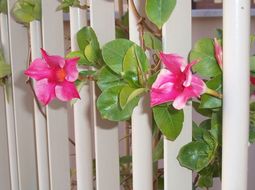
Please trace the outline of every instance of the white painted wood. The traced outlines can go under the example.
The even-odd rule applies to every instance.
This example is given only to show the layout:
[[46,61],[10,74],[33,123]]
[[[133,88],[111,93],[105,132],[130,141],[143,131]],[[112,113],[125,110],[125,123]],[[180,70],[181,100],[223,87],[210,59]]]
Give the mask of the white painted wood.
[[[146,97],[141,99],[138,105],[133,112],[131,121],[132,125],[132,148],[133,180],[133,189],[136,190],[146,189],[147,190],[152,190],[153,186],[152,151],[152,115],[150,110],[145,108],[150,107],[149,98],[150,97]],[[130,2],[129,5],[129,20],[130,40],[140,45],[139,34],[137,24],[137,19],[134,14],[132,7]],[[144,5],[144,1],[134,0],[135,5],[142,15],[143,10],[141,10]]]
[[[120,188],[119,165],[119,153],[118,130],[118,124],[102,120],[100,114],[96,110],[96,106],[94,102],[93,108],[93,112],[95,120],[95,142],[96,164],[96,182],[97,190],[117,190]],[[91,8],[90,6],[91,14],[91,25],[95,31],[98,37],[101,46],[107,42],[115,38],[115,33],[114,10],[114,0],[91,0]],[[94,98],[93,102],[97,101],[95,93],[93,98]],[[96,87],[93,85],[94,91]]]
[[250,47],[249,43],[250,27],[250,0],[227,0],[223,2],[223,28],[224,32],[223,37],[224,41],[223,46],[224,58],[223,71],[223,95],[224,99],[223,104],[223,153],[222,184],[222,190],[247,190],[247,175],[248,143],[249,121],[249,65]]
[[[49,190],[50,188],[49,166],[48,153],[47,131],[47,124],[46,119],[42,114],[39,109],[35,100],[34,101],[34,120],[35,130],[36,138],[35,136],[36,144],[37,161],[38,175],[38,179],[39,189],[42,190]],[[39,21],[34,21],[30,23],[30,32],[31,54],[32,61],[41,56],[40,48],[42,47],[41,30],[41,22]]]
[[[91,89],[90,85],[85,85],[80,92],[81,100],[79,100],[73,105],[74,111],[74,121],[75,135],[75,139],[76,147],[75,145],[76,155],[76,165],[77,187],[78,190],[93,190],[93,176],[92,153],[92,129],[93,127],[91,111],[91,102],[89,98],[91,94]],[[83,27],[87,24],[87,11],[79,8],[71,7],[70,10],[70,18],[71,40],[71,47],[72,51],[78,50],[78,47],[76,37],[77,32]],[[80,3],[85,5],[86,1],[84,0]]]
[[[182,190],[192,190],[192,175],[191,171],[181,167],[177,159],[176,158],[181,147],[188,143],[192,140],[192,106],[188,105],[184,110],[185,118],[183,129],[179,137],[173,142],[169,141],[166,138],[164,141],[164,162],[165,174],[164,172],[165,181],[164,179],[165,184],[164,189],[167,190],[175,189]],[[191,0],[181,0],[183,1],[178,1],[175,9],[168,22],[164,25],[163,30],[163,44],[165,53],[176,53],[186,58],[188,57],[188,54],[191,48],[192,37],[191,12]]]
[[[8,141],[7,130],[7,126],[6,115],[5,110],[6,112],[6,105],[7,107],[9,102],[5,103],[6,98],[5,95],[5,91],[4,87],[0,87],[0,139],[0,169],[1,167],[0,174],[0,189],[3,189],[10,190],[11,186],[10,168],[9,161]],[[1,43],[0,47],[2,48],[4,52],[3,52],[8,58],[9,56],[9,45],[8,24],[8,16],[4,14],[1,13],[0,16]]]
[[[11,9],[16,1],[14,0],[8,0],[9,18],[9,25],[10,45],[11,53],[10,51],[12,70],[12,76],[14,115],[15,128],[12,128],[10,132],[11,137],[13,144],[16,134],[17,150],[18,160],[19,182],[19,190],[32,190],[36,189],[38,185],[37,180],[35,144],[34,137],[33,110],[33,106],[32,101],[33,97],[30,89],[28,85],[26,85],[26,76],[24,75],[24,71],[27,67],[28,57],[28,31],[25,27],[20,24],[16,23],[11,14]],[[14,147],[9,148],[11,153],[10,158],[15,157],[15,145],[10,145]],[[15,185],[14,189],[18,189],[16,175],[14,181]]]
[[[68,119],[67,108],[66,103],[62,103],[59,101],[53,101],[51,105],[46,108],[47,116],[48,133],[49,155],[49,159],[51,183],[51,190],[70,190],[70,168],[69,157],[68,134]],[[42,0],[42,22],[43,44],[44,49],[51,55],[59,55],[64,56],[64,45],[63,22],[63,15],[61,11],[56,11],[56,7],[60,4],[57,0]]]

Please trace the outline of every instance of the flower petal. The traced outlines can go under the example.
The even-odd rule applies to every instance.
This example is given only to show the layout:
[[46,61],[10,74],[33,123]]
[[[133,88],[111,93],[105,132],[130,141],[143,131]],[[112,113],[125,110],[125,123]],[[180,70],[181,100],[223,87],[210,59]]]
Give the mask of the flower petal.
[[184,108],[186,104],[186,103],[190,98],[197,97],[201,97],[199,96],[206,92],[207,85],[203,82],[203,80],[198,77],[193,75],[192,78],[191,84],[188,88],[187,86],[182,93],[176,97],[175,101],[174,99],[173,107],[179,110]]
[[168,54],[160,53],[160,58],[163,62],[164,64],[167,68],[169,70],[173,73],[178,74],[181,72],[181,68],[185,63],[186,62],[184,58],[176,54]]
[[214,46],[215,56],[218,63],[221,69],[223,68],[223,53],[222,48],[219,41],[218,42],[217,38],[214,38]]
[[200,95],[204,94],[206,91],[207,87],[203,80],[198,77],[194,75],[192,77],[191,86],[196,97],[200,97]]
[[183,92],[177,96],[173,103],[173,107],[178,110],[180,110],[184,108],[187,102],[190,98],[194,97],[194,93],[192,89],[192,87],[188,87],[186,88],[185,88]]
[[75,98],[80,98],[79,94],[74,83],[66,81],[64,81],[64,82],[56,86],[55,90],[56,94],[56,97],[61,100],[64,101],[69,101]]
[[186,69],[185,67],[184,74],[186,75],[186,79],[183,84],[186,88],[187,87],[190,86],[192,78],[192,74],[191,67],[199,62],[199,60],[195,60],[195,61],[190,62],[192,63],[187,64]]
[[174,85],[175,85],[176,80],[176,76],[172,74],[169,70],[165,69],[162,69],[153,85],[152,84],[151,95],[151,105],[152,107],[156,105],[162,104],[168,102],[173,101],[175,98],[180,92],[178,92]]
[[42,79],[44,80],[37,81],[35,85],[35,92],[37,97],[39,101],[45,105],[49,104],[56,96],[55,95],[55,85],[56,87],[55,83],[51,83],[46,79]]
[[46,78],[52,78],[53,76],[52,77],[52,72],[48,65],[45,62],[45,60],[38,58],[39,59],[35,59],[31,64],[28,69],[24,72],[24,74],[30,77],[35,79],[36,80],[40,80]]
[[41,53],[43,57],[43,58],[50,67],[56,67],[60,66],[58,67],[64,68],[65,64],[65,59],[63,57],[56,55],[48,55],[46,51],[43,49],[41,49]]
[[79,72],[78,74],[77,63],[79,59],[80,58],[73,58],[71,59],[67,59],[66,62],[65,68],[67,75],[65,79],[70,82],[73,82],[77,80]]

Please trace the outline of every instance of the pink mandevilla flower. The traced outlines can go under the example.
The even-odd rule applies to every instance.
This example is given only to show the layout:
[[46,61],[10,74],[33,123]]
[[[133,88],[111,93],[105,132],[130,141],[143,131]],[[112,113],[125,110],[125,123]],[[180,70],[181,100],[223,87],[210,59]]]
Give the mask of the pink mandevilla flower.
[[218,40],[215,38],[214,40],[214,44],[215,56],[218,63],[221,69],[223,68],[223,53],[222,48]]
[[160,58],[163,62],[166,68],[162,69],[159,74],[156,80],[152,86],[151,93],[151,106],[155,106],[161,104],[173,101],[173,107],[179,110],[184,108],[187,102],[191,98],[196,97],[200,97],[201,94],[205,93],[207,88],[204,82],[198,77],[192,74],[191,67],[198,62],[194,61],[185,66],[185,59],[175,54],[165,54],[161,53]]
[[74,83],[78,77],[77,62],[80,58],[65,59],[62,57],[54,55],[52,56],[47,54],[45,50],[41,49],[42,57],[44,58],[39,58],[34,60],[29,67],[24,73],[28,76],[36,80],[35,88],[35,92],[38,99],[41,102],[45,105],[49,104],[55,97],[62,101],[69,101],[74,98],[80,98],[79,94]]

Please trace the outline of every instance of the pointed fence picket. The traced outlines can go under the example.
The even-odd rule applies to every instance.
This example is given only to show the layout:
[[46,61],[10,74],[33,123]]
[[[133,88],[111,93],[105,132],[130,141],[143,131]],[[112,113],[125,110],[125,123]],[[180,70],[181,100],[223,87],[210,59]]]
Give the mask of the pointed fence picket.
[[[185,119],[182,132],[178,138],[174,142],[166,139],[164,141],[164,155],[165,181],[164,179],[165,184],[164,189],[167,190],[173,189],[184,190],[192,190],[192,173],[188,170],[180,166],[176,158],[181,147],[187,143],[191,142],[192,138],[192,105],[187,105],[184,111]],[[191,24],[191,1],[187,0],[177,1],[176,7],[170,18],[163,28],[163,48],[165,53],[175,53],[179,54],[184,57],[188,57],[189,52],[191,48],[191,43],[192,39],[191,32],[192,27]],[[180,24],[180,17],[182,20],[182,24]]]
[[[47,123],[46,118],[41,111],[43,111],[45,114],[45,110],[42,106],[41,109],[43,110],[39,111],[38,103],[34,100],[34,117],[35,135],[36,147],[37,159],[38,177],[38,181],[39,189],[48,190],[50,189],[49,165],[48,152],[47,130]],[[30,23],[30,35],[31,55],[31,59],[34,60],[42,56],[41,55],[40,49],[42,46],[41,24],[41,22],[40,21],[34,21]]]
[[[70,171],[68,137],[68,120],[67,107],[66,103],[54,102],[46,108],[47,118],[48,143],[49,153],[49,161],[51,190],[70,190]],[[58,6],[59,2],[56,0],[42,0],[42,28],[43,44],[43,48],[53,55],[57,55],[64,56],[64,43],[63,20],[63,15],[62,11],[56,11],[56,7]]]
[[[21,190],[36,189],[38,185],[37,178],[36,155],[35,150],[33,117],[30,116],[33,112],[33,105],[31,101],[33,98],[32,93],[26,93],[31,91],[26,83],[26,77],[23,73],[27,67],[29,50],[28,49],[28,36],[27,29],[22,25],[17,23],[12,16],[11,12],[11,8],[12,8],[16,0],[9,0],[8,3],[9,30],[10,42],[10,60],[12,68],[12,77],[11,75],[12,83],[13,100],[14,112],[14,118],[12,118],[12,123],[14,120],[14,126],[13,124],[8,132],[10,142],[9,148],[11,163],[12,179],[13,189]],[[16,172],[16,171],[18,171],[18,177]]]
[[[120,189],[119,162],[119,147],[118,130],[117,123],[107,121],[102,119],[96,108],[95,102],[96,98],[96,92],[93,98],[93,106],[95,138],[96,167],[96,184],[97,190],[113,189],[116,190]],[[90,5],[90,9],[91,25],[97,34],[100,45],[102,46],[109,41],[115,39],[115,31],[114,2],[113,0],[105,1],[91,0]],[[95,85],[93,85],[93,90],[95,93]]]
[[[149,98],[148,96],[141,99],[137,107],[134,109],[131,120],[132,126],[132,149],[133,183],[133,189],[138,190],[142,189],[151,190],[153,189],[153,172],[152,165],[153,167],[152,158],[152,120],[151,113],[150,109],[145,108],[150,107]],[[137,24],[139,19],[135,17],[133,6],[129,0],[129,20],[130,40],[140,45],[140,38],[139,29]],[[142,14],[144,10],[140,9],[145,1],[135,0],[134,3],[137,10]]]
[[[11,80],[8,80],[8,82],[6,86],[0,90],[0,105],[5,105],[0,107],[0,136],[1,134],[0,141],[1,139],[0,146],[0,156],[1,154],[0,163],[0,168],[2,168],[0,172],[0,189],[4,189],[9,190],[11,189],[11,179],[10,166],[14,165],[9,163],[16,159],[10,160],[11,152],[9,156],[9,147],[13,146],[13,142],[10,137],[8,140],[8,131],[14,127],[13,116],[12,94],[11,89],[11,83],[10,85]],[[0,16],[0,23],[1,43],[0,47],[2,48],[6,63],[10,64],[9,43],[8,17],[6,14],[1,13]],[[8,92],[6,91],[7,89],[9,93],[8,97],[6,93],[6,92]],[[12,177],[14,176],[13,174]]]
[[[92,106],[90,98],[91,92],[91,88],[92,88],[90,84],[84,85],[80,92],[81,100],[77,100],[77,102],[73,105],[74,109],[74,116],[75,138],[76,162],[77,190],[82,190],[84,189],[89,190],[93,190],[93,177],[92,144],[92,131],[93,127],[91,111],[91,106]],[[76,39],[76,33],[83,27],[87,25],[87,11],[74,7],[70,7],[70,23],[71,47],[72,51],[78,50],[77,40]],[[84,0],[80,0],[81,4],[85,4],[87,2]]]

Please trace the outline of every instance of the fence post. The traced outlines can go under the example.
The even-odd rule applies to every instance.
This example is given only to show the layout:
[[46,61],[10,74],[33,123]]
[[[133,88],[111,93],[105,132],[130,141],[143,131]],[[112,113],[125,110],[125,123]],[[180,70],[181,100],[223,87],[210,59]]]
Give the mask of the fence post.
[[[91,115],[91,102],[89,98],[91,93],[91,85],[85,85],[80,91],[81,100],[79,100],[75,103],[73,107],[74,111],[74,119],[75,139],[76,147],[75,145],[76,155],[76,165],[77,187],[78,190],[93,190],[93,177],[92,154],[92,131],[93,125]],[[70,18],[71,40],[71,47],[72,51],[78,50],[78,47],[76,39],[76,34],[83,26],[87,25],[87,11],[76,7],[70,7]],[[80,2],[82,5],[86,3],[86,0],[81,0]]]
[[[101,119],[100,115],[96,109],[96,104],[93,105],[94,109],[93,111],[95,122],[95,141],[96,163],[96,178],[97,190],[116,190],[120,189],[119,163],[119,150],[118,127],[118,123],[109,122],[109,121]],[[115,38],[115,29],[114,6],[114,0],[92,0],[90,8],[91,14],[91,25],[95,31],[99,39],[99,43],[103,46],[107,42]],[[93,103],[96,101],[96,95],[94,95]],[[94,92],[96,90],[94,85]]]
[[247,171],[248,149],[249,116],[249,67],[250,45],[249,37],[250,33],[250,0],[225,0],[223,3],[223,31],[224,29],[223,37],[224,41],[223,46],[224,57],[223,74],[223,95],[224,99],[223,104],[223,147],[222,180],[222,190],[247,190]]
[[[152,118],[150,109],[147,108],[150,107],[149,99],[148,95],[140,100],[139,104],[134,110],[132,116],[132,155],[133,177],[133,189],[136,190],[143,190],[141,189],[152,190],[153,188],[153,172],[152,165],[153,167],[152,158]],[[138,27],[137,25],[138,21],[134,14],[131,2],[129,2],[129,20],[130,40],[140,45],[140,40],[139,36]],[[135,5],[140,12],[142,12],[145,10],[141,10],[144,5],[145,1],[134,0]]]
[[[176,158],[181,147],[188,143],[192,140],[192,105],[187,105],[184,111],[185,119],[183,129],[179,137],[173,142],[166,139],[164,141],[164,154],[165,184],[164,189],[167,190],[173,189],[184,190],[192,190],[192,173],[188,169],[181,167],[177,159]],[[164,25],[163,30],[163,48],[166,53],[175,53],[179,54],[187,59],[191,46],[192,37],[191,14],[191,0],[183,0],[181,1],[177,1],[176,7],[173,12],[168,22]]]
[[[38,179],[39,189],[45,190],[49,190],[50,188],[49,167],[48,152],[47,131],[47,124],[46,119],[42,114],[39,109],[35,100],[34,101],[34,120],[36,147],[37,157]],[[33,61],[37,58],[41,57],[40,48],[42,47],[41,30],[41,22],[39,21],[32,21],[30,24],[30,31],[31,53],[31,57]],[[45,111],[45,109],[42,110]]]
[[[49,155],[50,174],[51,190],[70,190],[70,171],[68,137],[68,120],[67,107],[66,103],[62,103],[57,101],[51,103],[51,105],[46,108],[47,116]],[[56,7],[58,7],[59,3],[57,0],[42,0],[42,22],[43,44],[44,49],[53,55],[59,55],[64,56],[64,44],[63,21],[63,15],[62,11],[56,11]]]

